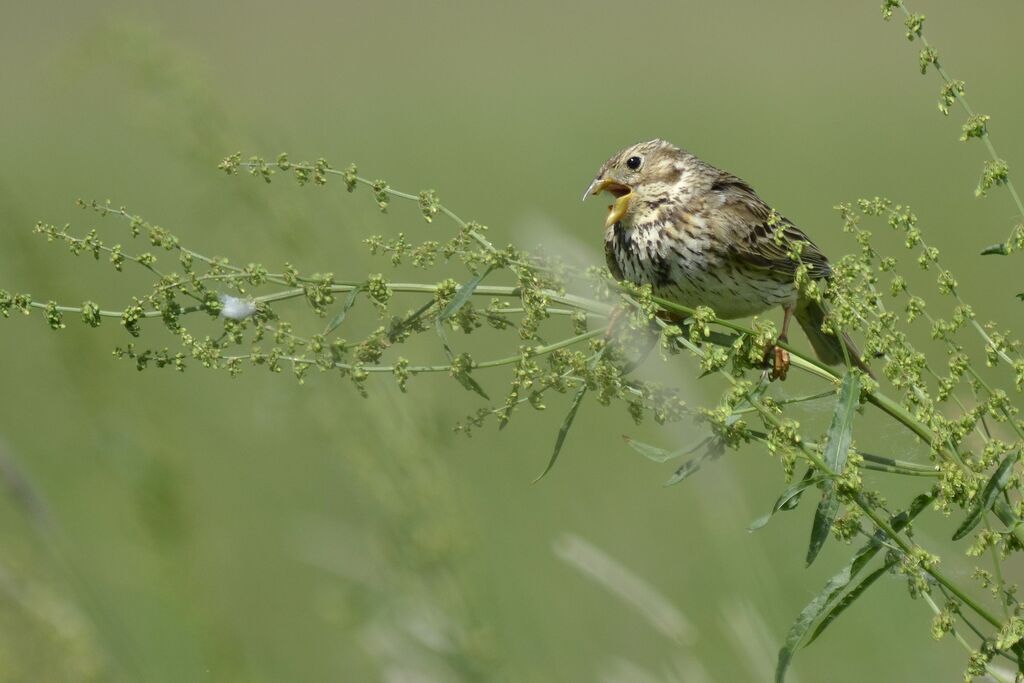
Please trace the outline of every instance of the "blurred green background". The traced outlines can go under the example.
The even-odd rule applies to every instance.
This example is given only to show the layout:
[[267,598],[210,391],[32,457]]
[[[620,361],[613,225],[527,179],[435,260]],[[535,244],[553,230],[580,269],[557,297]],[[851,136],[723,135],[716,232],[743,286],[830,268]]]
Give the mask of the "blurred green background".
[[[645,461],[621,444],[621,433],[666,446],[695,438],[693,427],[635,427],[622,410],[584,404],[556,470],[536,486],[569,399],[553,396],[545,413],[523,412],[501,434],[490,425],[466,440],[450,428],[480,403],[444,378],[418,377],[403,396],[389,379],[372,381],[369,401],[335,378],[315,374],[301,387],[286,375],[144,372],[109,353],[130,339],[115,323],[87,331],[75,319],[58,335],[37,316],[0,322],[0,461],[10,494],[0,500],[0,681],[768,681],[777,649],[795,615],[850,552],[833,541],[810,571],[802,563],[812,505],[749,535],[746,525],[769,508],[783,484],[779,465],[755,447],[724,458],[679,487],[661,488],[672,469]],[[936,112],[937,78],[918,76],[916,51],[897,22],[882,23],[876,2],[611,3],[374,2],[2,3],[0,30],[3,154],[0,170],[0,287],[70,304],[93,298],[108,308],[123,307],[147,280],[70,256],[29,233],[36,219],[123,236],[124,226],[74,208],[75,198],[110,200],[171,229],[197,251],[357,278],[386,268],[359,244],[370,233],[444,239],[450,227],[421,222],[413,205],[379,216],[369,195],[226,177],[215,166],[229,152],[328,159],[413,192],[431,186],[461,215],[488,224],[494,241],[581,251],[574,257],[599,262],[602,207],[578,202],[595,169],[617,149],[643,138],[664,137],[747,179],[834,258],[853,249],[831,206],[864,195],[884,194],[913,205],[982,318],[1017,324],[1020,308],[1001,284],[1020,279],[1017,260],[976,257],[981,247],[1003,239],[1016,218],[1003,192],[983,202],[972,197],[984,151],[957,141],[962,115]],[[951,642],[932,642],[929,610],[890,577],[795,662],[794,680],[959,681],[965,654]],[[944,61],[981,111],[994,115],[990,131],[1010,166],[1024,157],[1019,71],[1020,2],[914,3]],[[568,561],[583,540],[631,570],[678,610],[661,629]],[[924,458],[913,442],[869,415],[858,426],[858,444],[885,443],[893,456]],[[678,382],[710,401],[716,387],[695,386],[693,362],[679,358]],[[807,410],[810,423],[828,421],[828,405]],[[505,375],[479,377],[497,396]]]

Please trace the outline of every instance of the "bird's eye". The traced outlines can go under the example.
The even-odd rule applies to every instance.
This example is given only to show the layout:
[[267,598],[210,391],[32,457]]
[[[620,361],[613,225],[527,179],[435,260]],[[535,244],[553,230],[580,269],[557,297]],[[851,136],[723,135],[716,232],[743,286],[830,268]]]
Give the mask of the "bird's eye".
[[626,162],[627,167],[630,169],[635,170],[639,169],[642,163],[642,159],[638,156],[631,156]]

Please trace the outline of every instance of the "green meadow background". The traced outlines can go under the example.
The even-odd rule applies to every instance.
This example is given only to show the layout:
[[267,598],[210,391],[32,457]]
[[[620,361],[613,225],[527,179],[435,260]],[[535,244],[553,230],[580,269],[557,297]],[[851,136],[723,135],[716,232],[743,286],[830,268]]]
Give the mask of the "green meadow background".
[[[802,565],[813,506],[807,504],[751,535],[746,525],[769,509],[783,485],[780,465],[757,447],[728,455],[677,487],[662,488],[673,467],[648,462],[623,445],[621,434],[672,447],[702,436],[693,424],[634,426],[623,410],[584,403],[555,470],[537,485],[569,400],[552,395],[547,412],[522,411],[502,433],[489,424],[466,440],[451,428],[481,402],[444,377],[415,377],[404,396],[389,378],[371,379],[369,401],[333,376],[312,374],[301,387],[287,374],[139,371],[110,352],[131,338],[113,321],[90,331],[71,316],[60,334],[35,315],[0,321],[0,644],[0,681],[65,681],[710,682],[770,680],[779,646],[793,618],[852,550],[833,540],[810,570]],[[634,141],[662,136],[747,179],[834,258],[855,248],[831,207],[877,193],[912,205],[980,316],[1020,330],[1019,259],[977,256],[981,248],[1004,238],[1016,217],[1005,191],[974,199],[983,147],[959,142],[960,111],[945,119],[936,109],[938,78],[922,78],[900,22],[882,23],[877,2],[349,2],[0,2],[0,287],[74,305],[91,298],[106,308],[124,307],[148,280],[70,254],[30,233],[37,219],[125,239],[125,225],[75,208],[75,199],[107,199],[170,229],[196,251],[357,279],[389,268],[360,244],[371,233],[445,239],[452,226],[419,220],[416,206],[396,204],[382,217],[369,194],[226,177],[215,166],[228,153],[320,157],[412,192],[431,186],[459,215],[486,223],[495,242],[543,247],[600,264],[601,202],[579,204],[580,194],[606,157]],[[890,576],[794,662],[793,681],[959,681],[967,655],[952,642],[930,639],[930,610]],[[1019,1],[919,2],[930,38],[977,108],[994,116],[989,130],[1013,170],[1024,160]],[[857,444],[921,462],[922,448],[868,411],[855,428]],[[696,402],[714,400],[718,385],[697,382],[693,361],[682,355],[666,371]],[[919,533],[940,546],[955,522],[932,514]],[[951,575],[966,581],[971,567],[954,551],[943,560]],[[505,373],[478,375],[492,396],[502,396]],[[800,419],[825,425],[831,406],[808,407]],[[906,502],[910,488],[882,482],[894,505]],[[810,385],[794,379],[776,391],[793,394]]]

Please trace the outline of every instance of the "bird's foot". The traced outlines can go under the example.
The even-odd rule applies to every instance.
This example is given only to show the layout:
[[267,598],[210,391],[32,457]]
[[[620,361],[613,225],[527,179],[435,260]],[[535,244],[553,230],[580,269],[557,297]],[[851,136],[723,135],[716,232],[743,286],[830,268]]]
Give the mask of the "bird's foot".
[[789,352],[777,345],[774,345],[766,350],[764,364],[765,362],[765,373],[771,382],[777,380],[785,381],[791,364]]

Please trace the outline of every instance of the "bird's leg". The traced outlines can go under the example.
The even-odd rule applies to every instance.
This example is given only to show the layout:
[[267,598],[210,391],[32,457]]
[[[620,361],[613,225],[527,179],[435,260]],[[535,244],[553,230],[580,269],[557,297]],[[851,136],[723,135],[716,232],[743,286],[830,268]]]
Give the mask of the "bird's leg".
[[618,304],[612,308],[608,317],[608,321],[604,337],[607,343],[616,337],[619,326],[622,322],[623,317],[626,311],[626,306],[623,304]]
[[[769,378],[773,381],[777,379],[784,381],[787,376],[790,365],[790,355],[785,349],[776,344],[767,351],[765,362],[769,366],[768,370]],[[777,342],[788,343],[788,328],[793,315],[793,306],[787,306],[783,308],[784,314],[782,330],[777,339]]]

